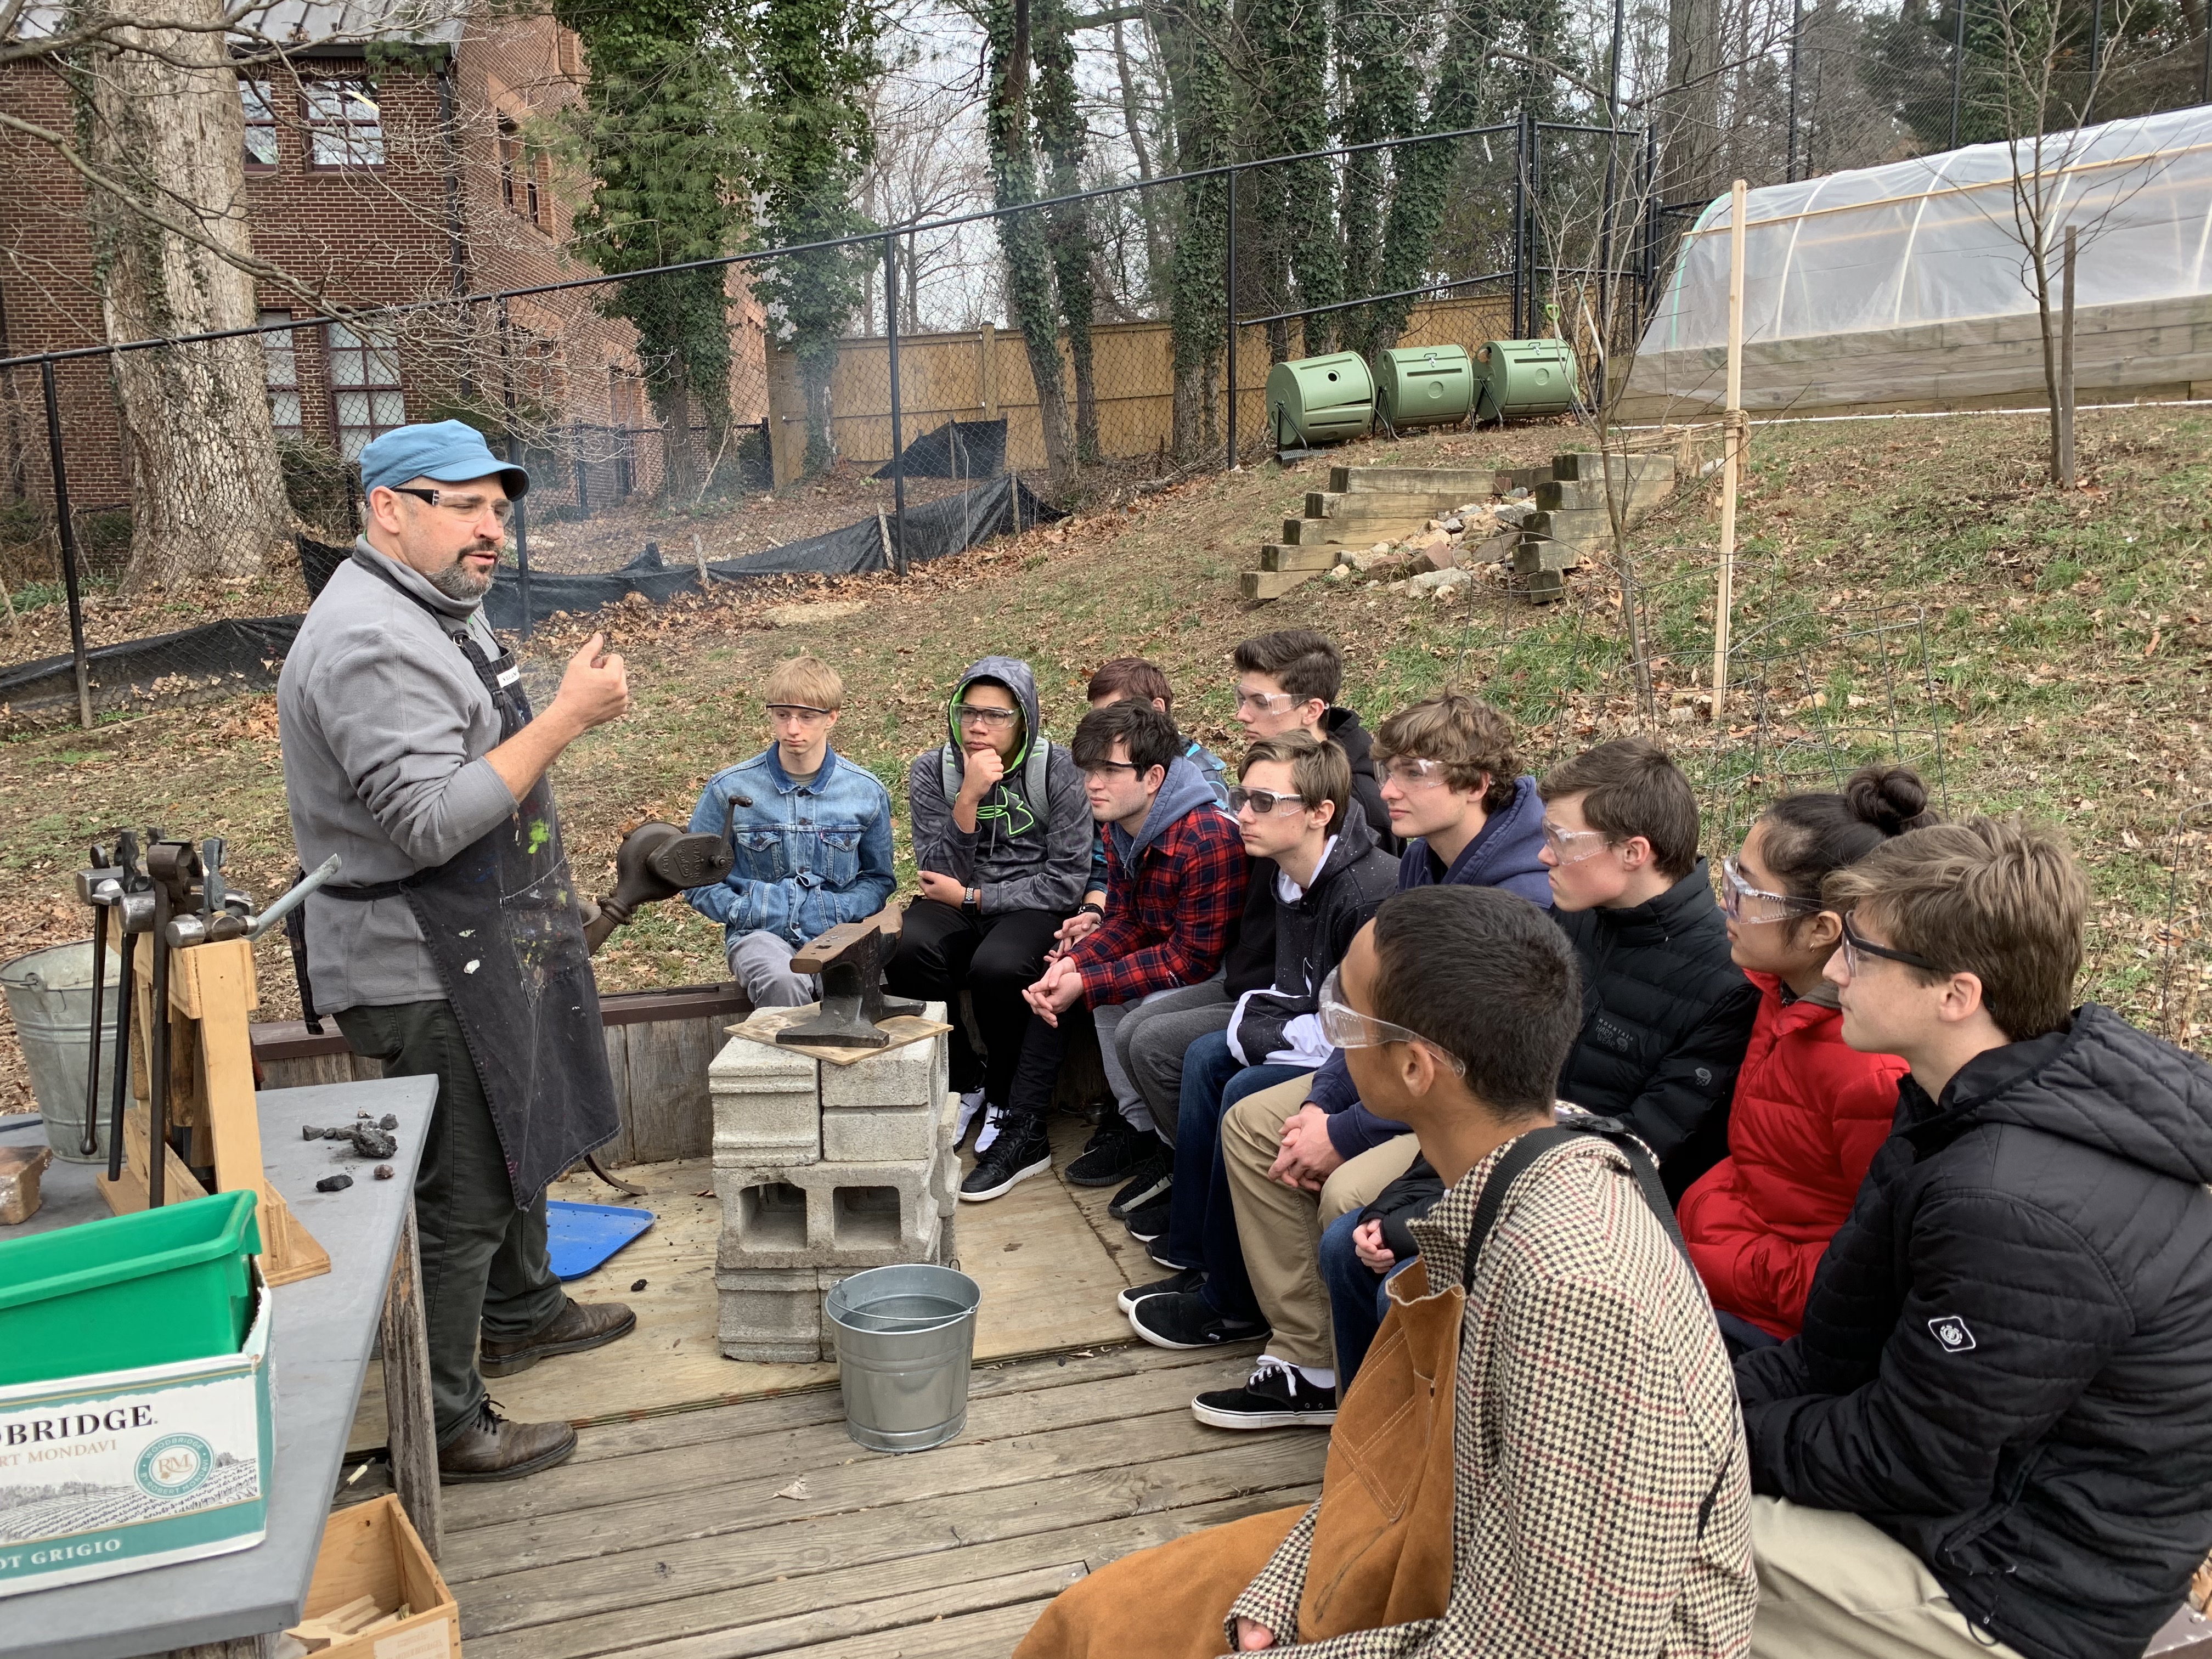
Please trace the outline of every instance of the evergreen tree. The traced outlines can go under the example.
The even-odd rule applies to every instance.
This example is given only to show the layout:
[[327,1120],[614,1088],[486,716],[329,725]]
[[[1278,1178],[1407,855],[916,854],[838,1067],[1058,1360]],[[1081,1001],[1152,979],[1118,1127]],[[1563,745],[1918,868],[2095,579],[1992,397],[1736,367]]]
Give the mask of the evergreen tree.
[[[757,0],[749,30],[751,76],[763,115],[756,185],[760,198],[757,246],[788,246],[845,237],[869,228],[853,205],[854,189],[873,154],[872,131],[860,90],[878,68],[874,48],[882,24],[875,0]],[[807,403],[806,469],[815,472],[831,460],[830,389],[840,341],[863,300],[865,271],[877,254],[863,246],[790,255],[776,260],[755,289],[770,307],[776,342],[793,350]]]
[[[742,100],[741,18],[721,0],[556,0],[556,18],[581,38],[589,76],[583,103],[568,131],[571,149],[595,181],[588,207],[576,217],[577,252],[611,275],[720,256],[732,249],[741,226],[739,206],[752,164],[754,126]],[[664,489],[678,496],[698,489],[702,459],[691,440],[695,414],[707,431],[707,453],[717,453],[729,426],[730,343],[726,272],[716,268],[631,279],[599,290],[603,313],[629,320],[638,331],[638,355],[646,387],[664,426]]]

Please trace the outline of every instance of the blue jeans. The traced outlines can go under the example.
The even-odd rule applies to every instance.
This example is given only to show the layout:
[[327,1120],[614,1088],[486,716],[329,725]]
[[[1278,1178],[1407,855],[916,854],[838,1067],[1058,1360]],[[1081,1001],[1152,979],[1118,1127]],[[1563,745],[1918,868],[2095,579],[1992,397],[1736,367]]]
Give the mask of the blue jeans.
[[1175,1169],[1165,1255],[1183,1267],[1202,1267],[1207,1273],[1206,1300],[1214,1311],[1237,1322],[1258,1322],[1262,1317],[1245,1273],[1219,1138],[1219,1123],[1228,1109],[1247,1095],[1302,1074],[1302,1068],[1277,1065],[1244,1066],[1230,1048],[1226,1031],[1208,1033],[1192,1042],[1186,1052],[1178,1106]]
[[1322,1234],[1319,1248],[1319,1269],[1330,1296],[1340,1396],[1350,1385],[1378,1333],[1389,1305],[1385,1288],[1389,1279],[1410,1264],[1410,1260],[1398,1263],[1388,1274],[1376,1275],[1358,1259],[1352,1237],[1362,1218],[1354,1211],[1337,1218]]

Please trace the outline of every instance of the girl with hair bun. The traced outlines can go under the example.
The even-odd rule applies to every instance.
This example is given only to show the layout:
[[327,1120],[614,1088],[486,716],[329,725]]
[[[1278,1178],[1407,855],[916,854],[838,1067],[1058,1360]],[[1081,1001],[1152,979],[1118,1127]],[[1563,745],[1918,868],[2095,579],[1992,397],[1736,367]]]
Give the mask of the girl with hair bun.
[[1889,1133],[1906,1063],[1895,1056],[1858,1053],[1844,1043],[1837,994],[1821,970],[1841,941],[1841,919],[1820,900],[1824,880],[1893,836],[1933,822],[1923,781],[1906,767],[1867,766],[1849,779],[1842,793],[1799,793],[1778,799],[1752,826],[1739,853],[1722,864],[1723,900],[1733,960],[1761,990],[1761,1001],[1732,1100],[1728,1156],[1689,1188],[1677,1208],[1680,1226],[1733,1355],[1796,1335],[1815,1269],[1830,1238],[1849,1214],[1871,1160]]

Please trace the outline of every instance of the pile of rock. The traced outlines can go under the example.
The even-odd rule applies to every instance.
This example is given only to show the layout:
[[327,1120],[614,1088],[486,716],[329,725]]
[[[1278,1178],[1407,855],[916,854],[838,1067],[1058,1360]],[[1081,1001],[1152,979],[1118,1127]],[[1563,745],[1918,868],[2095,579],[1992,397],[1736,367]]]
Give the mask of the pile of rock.
[[[745,1036],[733,1036],[708,1069],[714,1121],[714,1179],[725,1218],[716,1262],[721,1350],[730,1358],[795,1363],[835,1357],[835,1340],[822,1310],[829,1291],[842,1279],[865,1268],[911,1262],[951,1263],[960,1165],[953,1146],[958,1099],[948,1091],[946,1036],[941,1034],[841,1065]],[[930,1004],[925,1018],[942,1023],[944,1005]]]

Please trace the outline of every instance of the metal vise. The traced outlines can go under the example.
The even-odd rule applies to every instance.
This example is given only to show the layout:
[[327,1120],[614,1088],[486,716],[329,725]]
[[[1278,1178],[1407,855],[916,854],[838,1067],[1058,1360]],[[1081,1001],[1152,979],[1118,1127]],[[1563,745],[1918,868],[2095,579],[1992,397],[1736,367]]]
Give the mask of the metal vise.
[[775,1041],[783,1044],[879,1048],[889,1046],[890,1037],[878,1024],[884,1018],[922,1014],[923,1004],[885,996],[881,981],[888,939],[896,933],[897,915],[887,911],[860,921],[837,925],[803,946],[790,960],[793,972],[819,974],[822,983],[819,1014],[809,1020],[778,1030]]
[[617,853],[617,890],[582,907],[587,951],[595,953],[616,928],[629,921],[639,906],[672,897],[684,890],[720,883],[734,866],[734,848],[726,835],[684,831],[664,822],[648,821],[626,834]]

